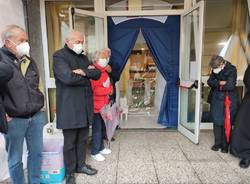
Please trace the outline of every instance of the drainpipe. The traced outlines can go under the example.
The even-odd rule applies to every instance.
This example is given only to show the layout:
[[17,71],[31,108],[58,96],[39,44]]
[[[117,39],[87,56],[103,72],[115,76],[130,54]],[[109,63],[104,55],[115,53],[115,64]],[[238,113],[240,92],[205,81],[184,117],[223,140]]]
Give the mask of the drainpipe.
[[29,36],[29,22],[28,11],[28,7],[29,1],[32,1],[30,0],[22,0],[23,6],[24,18],[26,30],[26,31]]

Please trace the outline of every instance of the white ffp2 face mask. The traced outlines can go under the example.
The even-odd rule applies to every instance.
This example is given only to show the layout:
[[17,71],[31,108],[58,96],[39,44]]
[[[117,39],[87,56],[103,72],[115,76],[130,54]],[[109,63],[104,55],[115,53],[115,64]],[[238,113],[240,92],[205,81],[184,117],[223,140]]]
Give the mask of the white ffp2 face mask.
[[80,44],[73,44],[73,46],[72,50],[77,54],[81,54],[83,51],[83,44],[79,43]]
[[17,45],[17,44],[10,40],[8,40],[16,46],[16,51],[18,56],[21,57],[25,55],[28,56],[30,56],[30,46],[28,42],[23,42]]
[[216,74],[220,73],[222,69],[223,68],[218,67],[220,68],[217,68],[213,69],[213,72]]
[[20,44],[16,46],[17,54],[21,57],[25,55],[28,56],[30,56],[30,47],[28,42],[22,42],[24,43],[20,43]]
[[98,60],[98,65],[100,65],[102,67],[106,67],[108,63],[108,60],[104,58]]

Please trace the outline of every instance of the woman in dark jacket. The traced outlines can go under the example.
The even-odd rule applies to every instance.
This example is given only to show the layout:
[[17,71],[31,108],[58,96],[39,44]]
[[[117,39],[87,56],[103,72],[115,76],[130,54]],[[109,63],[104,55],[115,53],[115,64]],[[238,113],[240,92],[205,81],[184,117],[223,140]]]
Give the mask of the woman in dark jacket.
[[241,158],[241,160],[239,164],[240,167],[245,168],[249,167],[250,161],[250,113],[249,108],[250,110],[250,67],[249,65],[245,73],[244,78],[243,80],[247,90],[243,100],[236,117],[235,126],[233,131],[231,149],[232,153],[236,156],[240,158]]
[[231,64],[225,60],[220,56],[214,56],[210,62],[210,67],[212,68],[212,72],[207,82],[211,88],[212,94],[210,110],[211,117],[214,124],[214,132],[215,142],[211,149],[215,151],[221,150],[221,152],[226,153],[228,152],[228,147],[229,143],[226,142],[225,131],[224,126],[225,114],[225,110],[224,103],[226,94],[228,94],[231,102],[230,106],[231,126],[233,124],[237,108],[238,97],[236,89],[237,72],[236,67]]

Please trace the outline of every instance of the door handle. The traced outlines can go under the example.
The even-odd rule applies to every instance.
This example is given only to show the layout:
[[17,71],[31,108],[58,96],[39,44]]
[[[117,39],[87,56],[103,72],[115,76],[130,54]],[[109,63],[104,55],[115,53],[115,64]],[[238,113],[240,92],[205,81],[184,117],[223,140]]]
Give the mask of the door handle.
[[193,81],[195,82],[189,81],[182,81],[178,80],[176,83],[178,87],[188,89],[194,89],[192,88],[198,89],[198,84],[199,84],[198,80]]
[[198,80],[195,80],[193,84],[191,85],[189,89],[196,88],[194,89],[198,89]]

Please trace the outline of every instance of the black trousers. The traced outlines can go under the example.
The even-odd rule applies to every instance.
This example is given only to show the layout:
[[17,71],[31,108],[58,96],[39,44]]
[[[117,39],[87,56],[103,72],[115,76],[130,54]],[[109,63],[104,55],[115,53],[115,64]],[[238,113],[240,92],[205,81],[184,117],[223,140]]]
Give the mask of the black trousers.
[[89,128],[87,127],[85,128],[69,129],[65,129],[63,130],[64,140],[64,146],[63,150],[64,156],[64,161],[66,170],[66,174],[75,173],[77,168],[80,168],[85,164],[86,156],[87,141],[89,133]]
[[214,135],[215,141],[215,145],[221,148],[227,149],[228,147],[228,143],[226,142],[225,129],[223,125],[215,125],[214,123],[213,128]]

